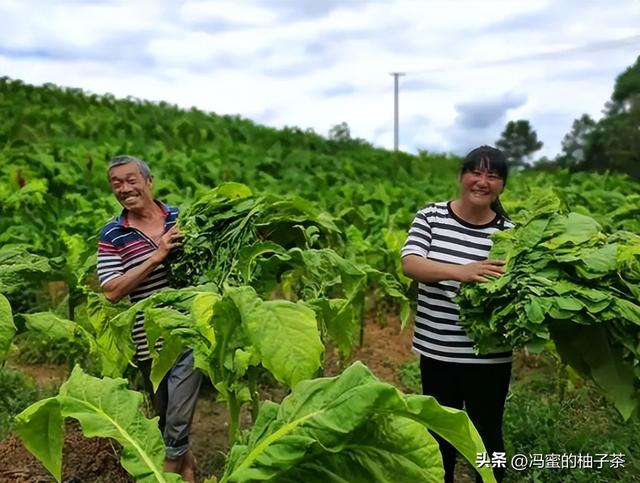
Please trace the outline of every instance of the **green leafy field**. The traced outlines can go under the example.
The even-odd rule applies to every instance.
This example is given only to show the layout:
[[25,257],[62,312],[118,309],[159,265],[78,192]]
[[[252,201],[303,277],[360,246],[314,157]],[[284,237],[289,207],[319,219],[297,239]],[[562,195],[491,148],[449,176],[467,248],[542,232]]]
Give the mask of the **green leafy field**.
[[[435,441],[414,447],[416,459],[391,459],[392,452],[406,449],[397,437],[404,434],[417,444],[427,428],[449,434],[470,460],[481,444],[462,412],[429,418],[429,398],[399,394],[356,365],[340,376],[359,382],[354,397],[366,399],[382,393],[395,402],[357,409],[349,400],[341,410],[357,413],[349,437],[377,438],[389,448],[387,467],[371,456],[373,448],[362,448],[365,458],[343,441],[304,428],[304,418],[284,446],[287,457],[270,467],[260,455],[283,436],[288,403],[278,407],[258,400],[255,382],[262,370],[292,390],[291,402],[299,391],[331,391],[342,379],[313,379],[322,374],[322,354],[329,343],[347,356],[362,339],[365,306],[393,312],[409,321],[410,281],[401,273],[399,251],[415,212],[427,203],[455,197],[460,160],[450,155],[391,153],[356,139],[331,140],[297,128],[271,129],[238,117],[222,116],[130,99],[122,100],[49,85],[35,87],[5,78],[0,79],[0,342],[0,360],[25,348],[29,337],[47,341],[70,366],[77,362],[94,375],[120,377],[134,356],[129,333],[137,312],[143,312],[150,342],[164,337],[165,347],[154,355],[153,380],[159,381],[185,346],[195,347],[196,365],[208,375],[230,414],[229,440],[234,444],[223,480],[246,481],[259,475],[279,475],[280,481],[320,478],[308,461],[322,448],[333,448],[323,459],[326,468],[359,481],[391,481],[384,468],[409,471],[420,460],[431,468],[421,477],[439,481],[438,459],[432,460]],[[622,175],[529,170],[511,174],[502,204],[519,227],[499,235],[492,256],[507,259],[507,276],[488,284],[463,288],[462,297],[470,332],[483,349],[507,344],[557,354],[576,372],[591,380],[624,418],[637,418],[640,395],[640,183]],[[99,229],[121,209],[109,191],[105,168],[110,157],[125,153],[147,159],[154,175],[153,190],[159,199],[181,207],[180,225],[186,235],[183,252],[172,254],[175,288],[133,305],[109,305],[96,289],[95,256]],[[78,419],[72,389],[83,376],[78,368],[60,394],[20,415],[21,431],[38,451],[37,427],[48,421],[59,428],[65,415]],[[156,481],[163,448],[155,448],[147,459],[127,437],[135,452],[122,457],[142,481]],[[241,406],[250,406],[255,426],[249,436],[238,430]],[[59,457],[51,453],[42,456],[53,473],[59,475]],[[90,380],[96,394],[122,382]],[[320,416],[315,423],[329,431],[335,423]],[[111,434],[106,426],[94,434]],[[380,415],[395,411],[397,418]]]

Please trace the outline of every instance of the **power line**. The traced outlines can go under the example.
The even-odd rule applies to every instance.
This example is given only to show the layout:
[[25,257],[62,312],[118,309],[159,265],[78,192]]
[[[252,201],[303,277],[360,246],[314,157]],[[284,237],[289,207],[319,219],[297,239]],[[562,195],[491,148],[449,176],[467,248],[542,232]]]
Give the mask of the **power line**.
[[514,64],[543,60],[551,60],[563,58],[569,55],[615,49],[622,46],[640,44],[640,35],[616,39],[604,40],[569,48],[554,51],[542,52],[520,56],[474,63],[463,65],[453,64],[449,66],[435,68],[401,72],[393,72],[389,73],[394,77],[394,150],[398,152],[399,140],[399,76],[408,75],[417,75],[429,73],[446,72],[465,69]]
[[474,68],[479,68],[491,66],[506,65],[535,61],[561,59],[573,54],[587,53],[614,49],[622,46],[640,44],[640,35],[634,35],[634,36],[617,39],[605,40],[559,50],[543,52],[501,59],[478,62],[463,65],[453,64],[447,66],[411,71],[407,71],[408,74],[414,75],[427,73],[444,72]]

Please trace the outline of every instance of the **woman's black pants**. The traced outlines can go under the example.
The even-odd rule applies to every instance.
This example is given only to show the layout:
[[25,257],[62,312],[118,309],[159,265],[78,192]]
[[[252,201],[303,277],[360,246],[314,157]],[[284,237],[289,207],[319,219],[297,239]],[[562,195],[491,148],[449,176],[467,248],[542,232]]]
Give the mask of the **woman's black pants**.
[[[468,415],[481,436],[489,457],[495,452],[505,452],[502,431],[503,414],[511,376],[511,363],[484,363],[478,364],[445,362],[421,356],[421,377],[423,394],[432,396],[442,405],[459,409],[465,408]],[[453,483],[456,454],[455,447],[437,435],[433,434],[440,446],[445,472],[445,483]],[[498,482],[502,481],[505,468],[494,468],[494,473]],[[477,474],[476,481],[481,482],[481,478]]]

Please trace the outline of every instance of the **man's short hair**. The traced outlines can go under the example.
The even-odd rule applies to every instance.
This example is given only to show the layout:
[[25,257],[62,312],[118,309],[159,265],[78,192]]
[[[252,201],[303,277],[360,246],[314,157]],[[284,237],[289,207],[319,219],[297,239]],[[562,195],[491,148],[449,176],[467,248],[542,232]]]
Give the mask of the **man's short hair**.
[[138,167],[140,172],[143,176],[146,181],[152,178],[151,171],[147,163],[143,160],[139,158],[133,156],[127,155],[120,155],[111,159],[108,165],[107,172],[108,176],[111,170],[111,169],[118,166],[127,164],[131,163],[135,163]]

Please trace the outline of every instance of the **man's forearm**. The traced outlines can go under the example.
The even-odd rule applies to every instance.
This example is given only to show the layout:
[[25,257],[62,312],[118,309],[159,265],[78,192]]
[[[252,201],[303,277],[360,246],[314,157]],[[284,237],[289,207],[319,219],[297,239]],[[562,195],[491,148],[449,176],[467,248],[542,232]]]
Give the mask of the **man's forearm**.
[[163,262],[153,255],[139,265],[129,270],[122,275],[110,281],[102,287],[107,299],[111,302],[115,303],[136,289],[148,276],[152,271]]
[[403,272],[412,279],[421,282],[437,282],[447,280],[460,280],[460,266],[431,260],[415,255],[408,255],[402,259]]

